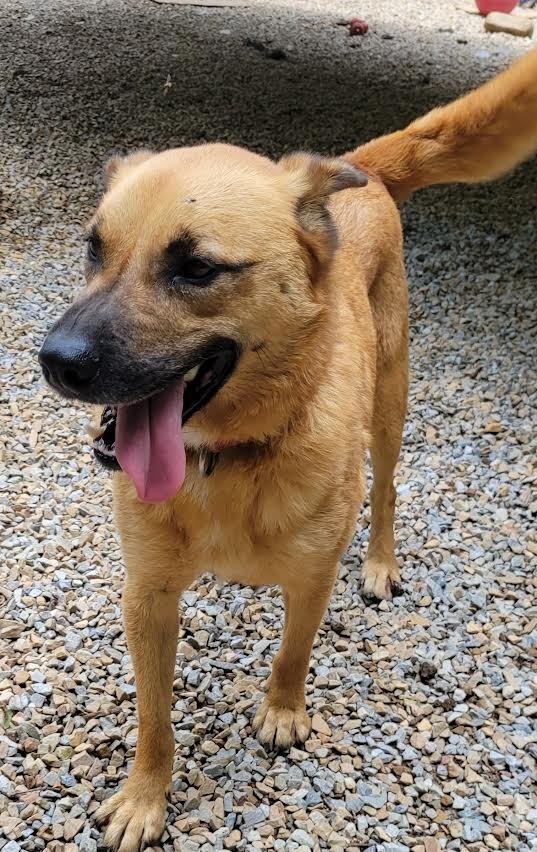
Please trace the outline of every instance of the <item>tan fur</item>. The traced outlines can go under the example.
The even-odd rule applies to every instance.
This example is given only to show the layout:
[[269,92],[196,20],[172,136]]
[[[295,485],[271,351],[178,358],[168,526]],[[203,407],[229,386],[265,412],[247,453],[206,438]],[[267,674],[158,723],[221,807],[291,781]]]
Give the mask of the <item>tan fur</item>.
[[[357,188],[361,179],[345,162],[298,155],[278,164],[230,146],[210,145],[152,155],[147,153],[112,165],[110,187],[96,215],[105,248],[103,269],[89,281],[90,293],[108,289],[136,322],[136,346],[140,357],[163,346],[181,351],[215,333],[235,336],[244,348],[237,370],[215,398],[184,428],[188,461],[185,485],[173,500],[161,505],[141,504],[125,474],[114,476],[114,503],[127,571],[124,604],[125,627],[136,674],[140,737],[133,770],[123,789],[101,807],[98,818],[109,821],[105,842],[123,852],[135,852],[142,842],[153,843],[162,831],[173,756],[170,711],[180,595],[200,573],[210,570],[221,578],[254,585],[277,584],[283,590],[286,618],[284,634],[266,696],[254,722],[262,741],[284,747],[308,737],[310,724],[305,705],[304,686],[312,643],[328,602],[339,559],[351,537],[364,491],[364,458],[370,445],[374,472],[371,539],[364,567],[364,590],[386,598],[400,578],[394,552],[393,520],[395,497],[393,474],[400,447],[407,392],[407,299],[399,215],[388,190],[374,175],[365,188]],[[398,199],[426,183],[487,178],[508,169],[535,148],[537,141],[537,52],[477,93],[419,120],[406,129],[348,154],[350,161],[378,174]],[[231,280],[175,298],[163,297],[155,280],[154,258],[183,229],[195,232],[206,252],[218,252],[230,260],[254,262]],[[199,448],[228,444],[210,478],[199,472]],[[325,205],[337,230],[337,246]]]
[[478,89],[444,107],[435,109],[412,123],[406,128],[372,141],[348,155],[349,160],[373,171],[379,176],[397,200],[405,200],[415,189],[435,184],[489,180],[501,176],[537,151],[537,50],[532,50],[504,72]]

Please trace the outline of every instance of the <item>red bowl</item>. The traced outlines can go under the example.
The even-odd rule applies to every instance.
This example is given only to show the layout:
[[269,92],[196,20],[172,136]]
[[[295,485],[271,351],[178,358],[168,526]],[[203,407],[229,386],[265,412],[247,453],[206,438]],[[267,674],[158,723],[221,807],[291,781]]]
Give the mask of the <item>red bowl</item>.
[[493,12],[511,13],[518,4],[518,0],[476,0],[476,4],[479,11],[483,16]]

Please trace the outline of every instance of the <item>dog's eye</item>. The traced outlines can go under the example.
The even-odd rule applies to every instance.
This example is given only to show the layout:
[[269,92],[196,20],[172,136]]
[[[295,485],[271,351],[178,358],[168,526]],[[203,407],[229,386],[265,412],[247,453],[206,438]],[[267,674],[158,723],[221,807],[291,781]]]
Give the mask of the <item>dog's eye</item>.
[[94,264],[98,263],[99,259],[100,247],[99,242],[97,238],[93,236],[89,236],[87,239],[87,257],[90,263]]
[[207,284],[217,273],[218,269],[210,262],[201,258],[192,257],[184,260],[179,274],[175,276],[178,280],[182,280],[201,285]]

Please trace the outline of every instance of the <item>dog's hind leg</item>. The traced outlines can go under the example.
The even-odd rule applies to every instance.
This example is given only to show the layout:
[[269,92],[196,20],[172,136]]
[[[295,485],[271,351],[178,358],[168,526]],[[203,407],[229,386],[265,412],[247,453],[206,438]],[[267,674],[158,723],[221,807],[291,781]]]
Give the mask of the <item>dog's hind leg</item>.
[[316,633],[328,604],[337,569],[337,561],[333,567],[312,577],[305,571],[299,584],[284,588],[285,614],[285,623],[281,647],[274,661],[267,694],[257,713],[253,724],[262,743],[279,748],[288,748],[296,742],[303,742],[308,738],[311,728],[311,721],[306,710],[305,697],[305,680],[308,672],[311,650]]
[[408,377],[408,357],[406,303],[406,286],[404,277],[396,276],[391,282],[393,296],[400,304],[396,322],[392,312],[388,330],[380,325],[387,320],[381,302],[390,292],[390,287],[384,288],[384,282],[378,282],[383,291],[377,298],[373,293],[372,302],[379,335],[379,349],[374,407],[371,452],[373,472],[373,484],[371,494],[371,527],[369,545],[363,568],[363,590],[365,595],[371,595],[378,599],[391,598],[400,581],[400,573],[395,554],[394,529],[394,516],[396,495],[393,479],[400,450],[407,403]]

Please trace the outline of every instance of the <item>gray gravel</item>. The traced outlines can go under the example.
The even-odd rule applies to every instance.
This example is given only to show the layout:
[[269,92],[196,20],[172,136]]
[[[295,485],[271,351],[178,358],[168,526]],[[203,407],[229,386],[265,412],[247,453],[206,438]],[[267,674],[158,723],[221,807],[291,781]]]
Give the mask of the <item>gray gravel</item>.
[[[366,507],[313,653],[307,696],[315,714],[312,740],[287,755],[267,754],[252,736],[251,720],[281,632],[282,610],[278,594],[224,586],[204,577],[185,597],[173,710],[177,746],[172,803],[163,850],[365,849],[389,852],[537,848],[535,646],[536,490],[536,162],[491,187],[435,189],[418,195],[404,210],[410,283],[413,380],[399,482],[398,538],[405,592],[393,602],[370,608],[360,597],[360,563],[368,533]],[[0,580],[0,806],[0,850],[96,851],[99,837],[90,817],[104,796],[126,776],[136,737],[133,675],[120,621],[121,558],[112,526],[108,480],[93,464],[84,433],[84,411],[52,397],[41,381],[34,356],[45,331],[81,282],[81,227],[97,197],[100,167],[110,150],[224,139],[275,155],[299,147],[332,153],[402,124],[418,113],[482,81],[528,47],[528,42],[483,34],[481,21],[448,3],[392,0],[256,3],[255,10],[197,10],[154,5],[147,0],[0,1],[0,100],[2,356],[2,510],[6,525]],[[337,21],[352,13],[366,17],[372,29],[366,38],[351,39]]]

